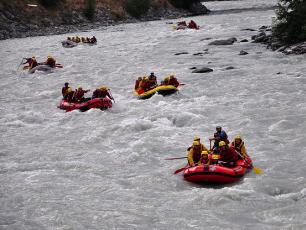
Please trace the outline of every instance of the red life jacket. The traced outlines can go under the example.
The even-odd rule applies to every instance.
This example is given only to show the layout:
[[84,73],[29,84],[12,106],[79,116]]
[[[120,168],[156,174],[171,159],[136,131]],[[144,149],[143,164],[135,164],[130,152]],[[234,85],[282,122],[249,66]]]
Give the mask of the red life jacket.
[[74,94],[73,96],[73,100],[77,102],[80,101],[82,101],[84,96],[85,91],[81,89],[77,89]]
[[233,147],[229,147],[222,151],[220,151],[220,161],[229,162],[236,162],[238,160],[238,156]]

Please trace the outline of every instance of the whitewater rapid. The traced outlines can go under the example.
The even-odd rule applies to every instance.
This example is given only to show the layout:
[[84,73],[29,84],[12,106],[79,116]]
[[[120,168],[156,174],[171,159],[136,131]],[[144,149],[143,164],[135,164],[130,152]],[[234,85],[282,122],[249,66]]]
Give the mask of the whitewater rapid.
[[[264,45],[238,42],[243,39],[250,39],[256,32],[241,29],[251,28],[256,29],[263,25],[269,25],[275,12],[268,10],[255,12],[249,11],[231,14],[209,15],[191,18],[201,26],[200,30],[174,31],[167,20],[121,25],[80,33],[80,37],[96,35],[99,44],[90,47],[80,45],[71,49],[63,48],[60,41],[73,34],[5,40],[0,42],[2,68],[0,72],[1,101],[0,114],[0,229],[54,229],[58,230],[105,229],[289,229],[306,229],[306,159],[305,135],[306,125],[306,65],[305,56],[289,56],[266,49]],[[186,147],[191,145],[194,136],[198,135],[207,147],[216,125],[221,125],[231,139],[237,134],[241,134],[256,167],[263,169],[264,173],[260,175],[250,173],[239,183],[223,186],[201,186],[185,182],[181,175],[172,175],[175,170],[185,165],[185,160],[165,161],[166,157],[186,156]],[[107,111],[93,110],[82,113],[78,111],[67,113],[57,108],[61,95],[61,88],[67,80],[73,88],[80,85],[92,92],[97,86],[108,85],[116,101],[113,108]],[[179,81],[186,84],[177,95],[166,97],[156,95],[147,100],[137,100],[132,94],[135,79],[152,71],[156,73],[159,81],[167,74],[174,72]],[[37,73],[30,75],[16,71],[22,57],[36,56],[40,62],[48,55],[52,54],[64,67],[49,74]],[[236,37],[239,41],[230,46],[207,46],[211,40]],[[214,69],[211,73],[195,74],[188,68],[204,66]],[[241,50],[247,51],[249,55],[238,55]],[[180,52],[189,52],[184,55],[174,55]],[[204,52],[202,56],[193,53]],[[226,71],[229,66],[235,67]]]

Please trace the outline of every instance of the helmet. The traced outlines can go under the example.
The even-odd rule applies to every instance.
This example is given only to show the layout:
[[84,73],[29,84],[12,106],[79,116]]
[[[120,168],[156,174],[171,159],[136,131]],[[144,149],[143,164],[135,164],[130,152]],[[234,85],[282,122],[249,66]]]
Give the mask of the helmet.
[[225,146],[227,144],[223,141],[220,141],[219,143],[219,147]]
[[216,129],[222,129],[222,127],[220,126],[216,126]]
[[48,55],[47,58],[52,58],[52,56],[50,55]]
[[212,157],[212,159],[217,160],[219,159],[219,155],[215,154],[213,154]]
[[154,75],[154,72],[151,72],[150,75]]
[[67,82],[64,83],[65,86],[70,84]]
[[170,75],[170,77],[168,78],[173,79],[174,77],[174,75]]
[[82,86],[78,86],[78,89],[82,89]]
[[143,80],[148,80],[148,78],[149,77],[145,76],[144,75]]
[[236,135],[234,139],[236,140],[237,139],[243,140],[242,139],[240,135]]
[[200,141],[200,137],[196,136],[194,137],[194,141]]
[[67,90],[68,93],[72,92],[72,88],[70,86]]
[[138,77],[139,82],[141,79],[142,81],[142,77]]
[[208,152],[207,151],[203,151],[202,150],[201,155],[208,155]]
[[107,87],[103,85],[98,88],[102,90],[107,90]]
[[193,144],[193,146],[197,146],[201,144],[197,141],[194,141]]

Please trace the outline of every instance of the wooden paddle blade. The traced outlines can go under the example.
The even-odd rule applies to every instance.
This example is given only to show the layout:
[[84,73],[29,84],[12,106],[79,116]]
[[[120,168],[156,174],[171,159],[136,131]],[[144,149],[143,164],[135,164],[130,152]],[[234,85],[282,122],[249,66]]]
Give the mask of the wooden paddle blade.
[[253,165],[253,172],[256,174],[262,174],[263,172],[263,170],[257,167],[254,167]]

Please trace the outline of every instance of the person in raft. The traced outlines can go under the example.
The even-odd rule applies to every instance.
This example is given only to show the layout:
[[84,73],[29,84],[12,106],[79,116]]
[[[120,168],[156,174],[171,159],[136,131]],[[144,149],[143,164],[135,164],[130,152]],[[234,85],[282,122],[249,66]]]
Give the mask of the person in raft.
[[90,43],[97,43],[97,40],[95,36],[94,36],[90,39]]
[[145,76],[141,79],[143,80],[139,83],[139,91],[143,93],[144,92],[145,92],[149,90],[149,80],[147,76]]
[[77,90],[75,90],[73,97],[72,101],[73,100],[75,102],[83,102],[85,101],[84,94],[90,91],[91,90],[83,90],[81,86],[79,86]]
[[187,160],[188,158],[188,163],[191,167],[199,164],[200,163],[201,155],[202,151],[208,151],[203,144],[202,144],[198,141],[194,141],[192,146],[188,151]]
[[193,29],[199,29],[199,27],[192,19],[188,24],[188,28]]
[[67,81],[64,85],[64,87],[62,89],[62,95],[64,99],[65,97],[66,93],[67,95],[68,90],[70,87],[69,88],[69,84]]
[[24,69],[28,69],[30,70],[39,65],[38,64],[38,63],[34,55],[32,58],[26,58],[26,62],[25,63],[21,63],[25,65],[26,64],[28,64],[28,66],[24,66]]
[[92,99],[97,98],[103,98],[107,97],[112,100],[114,100],[114,99],[109,92],[109,89],[105,86],[101,86],[98,88],[93,92]]
[[238,156],[234,148],[235,147],[229,147],[224,141],[220,141],[219,144],[219,149],[220,161],[223,166],[228,167],[234,167],[237,160],[238,160]]
[[139,78],[135,81],[135,85],[134,89],[137,90],[139,89],[141,81],[142,81],[142,77],[137,77]]
[[219,156],[218,154],[214,154],[211,156],[211,160],[210,164],[213,165],[218,164]]
[[45,60],[44,65],[46,65],[52,68],[55,68],[56,66],[56,60],[50,55],[48,55],[46,61]]
[[217,126],[216,129],[216,133],[214,133],[214,137],[209,139],[210,141],[214,141],[214,144],[213,149],[214,153],[217,153],[218,151],[219,146],[219,142],[222,141],[226,142],[227,144],[229,143],[227,134],[226,133],[222,128],[221,126]]
[[64,97],[64,100],[67,100],[69,102],[73,102],[73,96],[75,92],[76,91],[73,91],[71,87],[68,87],[67,92]]
[[211,163],[211,156],[210,156],[208,151],[202,151],[201,154],[200,162],[199,165],[209,166]]
[[248,156],[244,143],[244,142],[241,137],[240,135],[236,135],[233,141],[231,142],[230,147],[232,147],[239,153],[240,153],[241,156],[240,157],[238,153],[238,157],[240,160],[242,155],[243,159],[244,158]]
[[170,75],[168,85],[172,85],[176,87],[180,86],[179,85],[179,81],[178,83],[177,77],[176,79],[174,75]]
[[149,76],[149,88],[152,89],[156,87],[157,85],[157,78],[154,73],[155,72],[151,72]]

